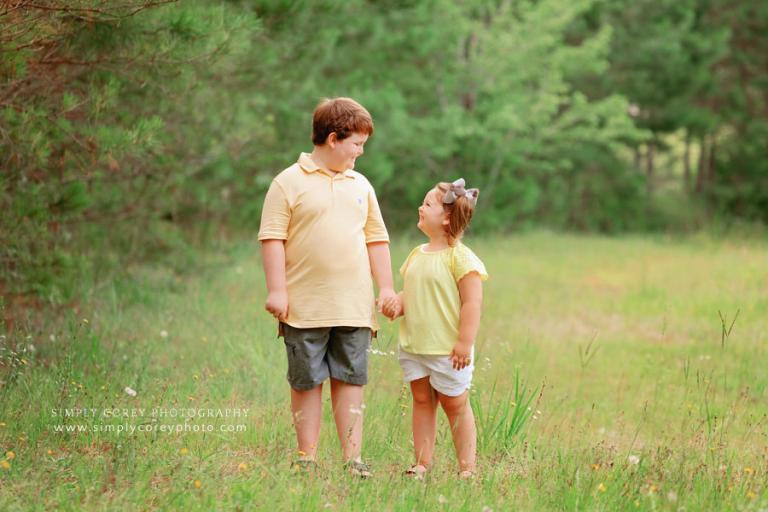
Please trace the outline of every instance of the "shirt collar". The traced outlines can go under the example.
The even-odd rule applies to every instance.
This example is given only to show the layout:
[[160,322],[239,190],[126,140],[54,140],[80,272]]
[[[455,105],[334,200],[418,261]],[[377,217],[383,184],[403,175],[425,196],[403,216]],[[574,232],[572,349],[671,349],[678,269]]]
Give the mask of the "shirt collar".
[[[339,173],[322,168],[312,159],[310,154],[302,152],[298,160],[298,164],[305,172],[310,174],[319,171],[324,174],[331,176],[335,176]],[[347,169],[340,174],[348,178],[354,179],[355,177],[351,169]]]

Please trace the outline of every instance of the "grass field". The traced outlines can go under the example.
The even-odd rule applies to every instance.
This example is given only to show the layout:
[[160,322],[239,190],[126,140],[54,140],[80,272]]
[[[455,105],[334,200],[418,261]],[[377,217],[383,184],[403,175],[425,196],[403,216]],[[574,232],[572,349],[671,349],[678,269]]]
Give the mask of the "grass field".
[[[360,482],[343,473],[328,401],[319,451],[320,471],[308,476],[289,471],[295,448],[289,412],[284,349],[272,319],[263,310],[264,284],[256,245],[244,245],[226,255],[212,255],[204,273],[180,279],[158,268],[130,268],[133,278],[94,292],[92,306],[66,323],[4,338],[0,358],[0,510],[254,510],[768,510],[768,243],[740,240],[583,237],[537,233],[507,238],[465,241],[483,258],[489,270],[472,398],[479,429],[479,477],[460,484],[445,418],[441,414],[435,467],[424,483],[404,479],[402,473],[411,461],[410,404],[396,359],[396,325],[385,321],[370,357],[370,382],[366,390],[364,457],[373,465],[375,478]],[[180,419],[192,409],[231,409],[238,416]],[[393,267],[398,268],[412,242],[400,241],[393,246]],[[152,432],[106,431],[130,426],[156,429]],[[96,416],[65,417],[79,409],[93,410]],[[159,431],[163,428],[211,429],[207,432]]]

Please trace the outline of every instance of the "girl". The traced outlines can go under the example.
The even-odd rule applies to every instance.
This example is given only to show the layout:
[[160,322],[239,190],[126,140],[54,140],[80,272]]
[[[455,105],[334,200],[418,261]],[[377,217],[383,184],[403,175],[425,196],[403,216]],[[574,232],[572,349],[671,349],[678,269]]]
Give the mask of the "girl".
[[482,297],[482,281],[488,278],[483,262],[459,240],[470,222],[479,193],[478,189],[465,189],[464,179],[450,183],[440,183],[427,193],[419,210],[418,227],[430,241],[413,249],[400,269],[404,282],[403,291],[382,303],[382,312],[392,319],[404,315],[399,331],[400,345],[399,359],[406,381],[410,383],[413,399],[413,437],[416,461],[405,473],[422,479],[431,464],[435,445],[437,403],[441,405],[448,418],[459,464],[460,478],[472,478],[476,469],[476,427],[468,396],[474,365],[473,348],[480,321]]

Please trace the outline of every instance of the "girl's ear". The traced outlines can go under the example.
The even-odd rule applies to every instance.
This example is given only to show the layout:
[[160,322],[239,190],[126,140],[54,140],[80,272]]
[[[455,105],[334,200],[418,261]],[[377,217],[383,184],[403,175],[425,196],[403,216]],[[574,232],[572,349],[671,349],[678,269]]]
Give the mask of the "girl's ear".
[[450,223],[449,219],[447,215],[445,215],[443,220],[441,225],[448,226]]

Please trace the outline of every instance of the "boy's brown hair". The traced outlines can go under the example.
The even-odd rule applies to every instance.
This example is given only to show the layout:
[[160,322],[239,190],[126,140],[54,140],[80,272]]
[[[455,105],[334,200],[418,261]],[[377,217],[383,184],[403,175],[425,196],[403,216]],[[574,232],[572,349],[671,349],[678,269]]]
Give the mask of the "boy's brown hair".
[[448,216],[448,225],[444,226],[445,231],[447,235],[449,245],[454,246],[457,241],[469,225],[475,208],[474,202],[465,196],[459,196],[453,203],[447,204],[442,202],[445,195],[451,188],[452,184],[447,182],[442,182],[437,184],[435,188],[437,200],[441,202],[444,210]]
[[324,144],[331,133],[336,133],[338,139],[342,140],[355,133],[373,135],[374,127],[371,115],[362,105],[350,98],[339,97],[330,99],[325,99],[320,102],[313,113],[313,125],[312,140],[313,144],[319,146]]

